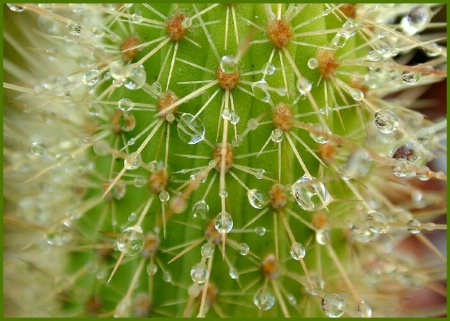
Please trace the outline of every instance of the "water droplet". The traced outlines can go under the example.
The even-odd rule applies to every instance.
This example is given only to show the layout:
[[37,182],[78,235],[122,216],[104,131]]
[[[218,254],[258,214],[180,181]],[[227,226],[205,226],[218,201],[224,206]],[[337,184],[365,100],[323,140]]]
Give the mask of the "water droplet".
[[226,55],[221,57],[220,67],[224,73],[225,72],[227,74],[232,74],[236,71],[238,67],[238,63],[234,56]]
[[201,253],[202,257],[208,258],[212,257],[212,256],[214,252],[215,246],[213,243],[209,242],[206,242],[201,248]]
[[205,264],[203,263],[198,263],[194,265],[190,272],[191,277],[194,283],[201,284],[205,282],[209,275],[209,272]]
[[276,68],[275,67],[272,63],[268,62],[266,62],[263,68],[263,72],[267,75],[271,75],[275,72]]
[[291,305],[295,305],[297,304],[297,300],[293,294],[288,294],[287,297],[288,301]]
[[128,221],[131,222],[135,221],[137,217],[137,213],[135,212],[131,212],[128,218]]
[[245,256],[249,253],[250,249],[250,247],[245,243],[241,243],[240,245],[239,243],[238,250],[240,255]]
[[83,27],[74,23],[70,22],[66,24],[66,28],[69,33],[70,34],[75,36],[79,36],[81,33],[83,29]]
[[347,37],[344,34],[339,32],[335,36],[332,40],[331,42],[333,46],[340,48],[344,47],[347,41]]
[[94,85],[98,82],[99,78],[99,70],[97,69],[92,69],[82,75],[82,82],[87,85],[89,86],[93,86]]
[[376,233],[387,233],[389,230],[389,225],[387,224],[387,220],[386,216],[382,213],[377,211],[374,211],[367,214],[366,222],[366,226],[373,232]]
[[317,230],[315,235],[316,241],[318,244],[323,245],[327,245],[330,241],[330,237],[329,232],[328,230],[320,229],[318,230]]
[[262,287],[264,288],[261,288],[256,292],[254,296],[253,301],[257,308],[261,310],[269,310],[274,305],[275,301],[275,297],[271,291],[266,287]]
[[305,290],[309,295],[316,296],[320,294],[323,291],[325,284],[324,280],[320,277],[319,276],[311,275],[309,281],[306,277],[302,282],[305,288]]
[[103,37],[105,33],[104,32],[104,31],[96,27],[94,27],[91,32],[91,35],[97,38],[99,38]]
[[[125,182],[121,181],[120,181],[115,184],[111,191],[114,198],[114,199],[119,200],[123,198],[125,196],[126,192],[126,186]],[[113,181],[109,182],[112,183],[112,182]]]
[[44,154],[45,152],[45,146],[41,144],[38,142],[33,142],[30,149],[32,154],[36,156],[40,156]]
[[305,96],[305,95],[311,91],[312,87],[312,82],[305,78],[299,78],[297,81],[297,89],[300,94],[301,97]]
[[238,270],[234,267],[231,267],[229,273],[230,277],[233,279],[237,279],[239,278],[239,274]]
[[279,95],[283,97],[286,96],[286,95],[288,91],[285,87],[280,87],[276,89],[278,94]]
[[370,306],[365,301],[361,301],[358,305],[357,312],[358,310],[358,315],[363,318],[370,318],[372,315],[372,310]]
[[255,208],[260,209],[267,203],[267,201],[265,197],[261,192],[256,189],[252,189],[247,192],[248,199],[251,206]]
[[364,93],[359,89],[355,88],[351,88],[350,90],[349,88],[349,92],[352,98],[356,101],[362,101],[364,98]]
[[159,82],[155,82],[149,87],[151,87],[152,93],[156,95],[158,97],[159,97],[162,91],[162,87],[160,83]]
[[272,129],[271,136],[271,140],[276,143],[280,143],[283,139],[283,131],[277,128],[273,130]]
[[387,134],[391,134],[395,132],[397,130],[398,124],[398,119],[395,113],[389,110],[384,110],[386,111],[380,111],[376,112],[375,117],[375,124],[378,129],[381,133]]
[[265,227],[256,227],[254,230],[255,233],[259,236],[264,236],[267,230]]
[[124,163],[124,167],[128,170],[133,170],[137,169],[141,165],[142,161],[141,155],[135,152],[133,152],[125,158]]
[[291,190],[294,198],[300,207],[306,211],[314,211],[323,208],[329,204],[332,200],[331,196],[326,188],[323,183],[319,182],[315,183],[308,183],[315,178],[308,178],[308,176],[304,175],[291,186]]
[[[311,131],[310,134],[311,138],[315,139],[313,140],[320,144],[325,144],[329,141],[328,137],[325,136],[320,133],[318,133]],[[326,134],[331,134],[331,132],[328,128],[324,128],[321,124],[315,123],[317,124],[313,124],[313,126],[314,130],[318,132],[322,132]]]
[[163,273],[163,280],[168,283],[171,283],[172,281],[172,275],[169,273],[171,272],[165,271]]
[[322,309],[324,312],[328,317],[337,318],[341,317],[344,314],[346,305],[344,300],[343,299],[339,294],[335,293],[330,293],[325,295],[322,299],[322,304],[321,302]]
[[209,211],[209,207],[207,203],[203,200],[201,200],[194,204],[192,210],[194,218],[199,217],[203,218],[201,219],[206,219],[207,215]]
[[421,222],[416,219],[412,219],[407,222],[407,230],[412,234],[417,234],[421,232]]
[[411,71],[404,71],[402,74],[402,79],[403,83],[410,85],[415,85],[420,79],[420,73]]
[[402,29],[407,35],[412,36],[424,30],[427,26],[431,19],[433,14],[430,8],[426,6],[416,6],[407,15],[402,18],[400,24]]
[[136,125],[136,121],[134,115],[125,112],[120,115],[118,122],[120,129],[125,132],[128,132],[134,129]]
[[161,202],[165,202],[169,201],[170,197],[170,195],[167,191],[163,191],[159,193],[159,198]]
[[148,275],[154,275],[156,274],[158,270],[158,266],[157,265],[153,263],[149,263],[147,266],[146,271]]
[[127,143],[128,146],[131,146],[135,144],[136,140],[136,139],[132,137],[132,138],[129,139]]
[[230,115],[229,116],[229,120],[231,124],[235,125],[239,123],[240,119],[240,118],[236,112],[235,111],[231,111]]
[[220,190],[219,195],[220,197],[224,198],[228,197],[228,192],[225,190]]
[[192,115],[185,112],[180,118],[177,127],[178,136],[179,136],[181,140],[189,144],[196,144],[204,139],[205,132],[205,128],[203,124],[200,120],[196,118]]
[[297,242],[293,242],[290,249],[290,253],[292,258],[297,261],[305,257],[306,253],[306,252],[305,248],[301,244]]
[[378,49],[374,50],[371,50],[367,56],[367,59],[370,61],[374,62],[379,61],[383,58],[383,54],[382,50]]
[[119,100],[117,104],[118,104],[118,108],[123,111],[126,112],[130,111],[134,107],[134,103],[129,99],[127,98],[123,98]]
[[117,80],[121,80],[124,78],[125,70],[122,64],[116,61],[115,61],[111,63],[109,67],[109,73],[112,78]]
[[6,4],[10,10],[16,12],[20,12],[24,11],[24,8],[11,3],[8,3]]
[[130,316],[131,302],[129,298],[127,297],[123,299],[122,299],[117,306],[114,311],[114,317],[117,318],[129,317]]
[[319,64],[318,60],[315,58],[310,58],[307,63],[308,67],[313,70],[317,68]]
[[442,53],[442,49],[441,46],[436,43],[432,43],[423,48],[424,50],[424,51],[428,57],[435,57]]
[[142,88],[146,81],[146,72],[144,66],[140,64],[133,64],[128,67],[126,80],[124,82],[124,86],[130,90],[134,90]]
[[72,234],[69,221],[62,221],[55,226],[50,229],[45,236],[47,243],[53,245],[58,246],[62,246],[66,245],[70,243],[72,239]]
[[215,226],[216,230],[220,233],[228,233],[232,230],[233,226],[233,222],[232,218],[230,214],[224,211],[217,215],[215,222]]
[[132,14],[131,18],[133,22],[137,23],[141,23],[143,21],[143,17],[141,13],[135,13],[133,14]]
[[139,253],[143,249],[144,245],[144,236],[140,227],[138,226],[132,226],[127,228],[123,231],[121,236],[116,240],[117,247],[120,252],[125,252],[125,256],[133,256]]
[[417,171],[416,176],[419,180],[423,181],[427,181],[431,178],[430,177],[428,173],[430,172],[430,168],[426,166],[420,166],[418,172]]
[[259,81],[253,83],[251,87],[252,87],[252,91],[256,98],[264,102],[269,102],[271,97],[270,98],[270,94],[268,90],[268,86],[267,82],[263,79]]
[[373,231],[366,227],[360,227],[352,225],[350,229],[350,231],[351,239],[356,242],[361,243],[366,243],[370,241],[374,238],[375,235]]
[[229,120],[230,116],[230,111],[229,109],[225,109],[223,110],[221,115],[222,119],[227,120]]

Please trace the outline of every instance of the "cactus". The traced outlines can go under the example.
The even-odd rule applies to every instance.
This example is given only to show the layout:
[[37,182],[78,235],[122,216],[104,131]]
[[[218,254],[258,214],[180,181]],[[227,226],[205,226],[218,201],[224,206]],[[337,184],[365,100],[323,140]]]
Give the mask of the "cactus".
[[[446,98],[442,85],[446,78],[445,22],[438,15],[445,11],[440,4],[155,4],[8,4],[4,8],[4,278],[5,316],[196,317],[322,317],[445,316],[446,290],[446,254],[435,238],[445,239],[446,176],[437,162],[445,157],[446,122],[438,108]],[[416,298],[422,295],[436,299],[426,307]]]

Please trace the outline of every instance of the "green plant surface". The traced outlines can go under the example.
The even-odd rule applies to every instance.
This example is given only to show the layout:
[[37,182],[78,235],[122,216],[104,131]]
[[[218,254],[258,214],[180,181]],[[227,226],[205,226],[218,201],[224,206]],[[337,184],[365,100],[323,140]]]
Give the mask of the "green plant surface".
[[[443,103],[426,95],[446,80],[446,24],[440,20],[443,4],[193,4],[9,4],[4,7],[4,272],[5,317],[43,316],[156,317],[327,317],[445,316],[446,257],[436,238],[446,239],[446,174],[438,162],[445,158],[446,116],[436,114]],[[422,295],[435,299],[433,305],[421,306],[414,298]]]

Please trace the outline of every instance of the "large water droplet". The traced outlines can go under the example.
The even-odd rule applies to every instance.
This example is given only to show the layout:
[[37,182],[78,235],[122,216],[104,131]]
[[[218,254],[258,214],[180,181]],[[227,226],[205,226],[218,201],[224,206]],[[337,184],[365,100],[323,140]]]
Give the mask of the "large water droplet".
[[305,96],[305,95],[311,91],[312,87],[312,82],[305,78],[299,78],[296,85],[297,85],[297,89],[300,94],[301,97]]
[[421,232],[421,222],[416,219],[412,219],[407,222],[407,230],[412,234],[417,234]]
[[67,221],[63,221],[50,229],[45,236],[47,243],[53,245],[57,246],[61,246],[66,245],[71,242],[72,238],[72,233],[69,222]]
[[326,188],[323,183],[320,182],[312,183],[309,182],[315,178],[310,178],[306,175],[304,175],[291,186],[291,190],[294,198],[300,207],[306,211],[313,211],[321,209],[328,205],[332,200],[331,196]]
[[270,94],[268,90],[268,86],[267,82],[263,79],[261,80],[253,83],[251,87],[252,87],[252,91],[256,98],[264,102],[269,102],[271,98]]
[[315,58],[310,58],[307,63],[307,64],[310,69],[314,69],[318,68],[319,64],[318,60]]
[[124,167],[128,170],[133,170],[137,169],[141,165],[142,161],[141,155],[136,152],[133,152],[125,158],[124,163]]
[[239,115],[234,111],[231,111],[229,115],[229,118],[228,118],[231,124],[235,125],[239,123],[240,119]]
[[94,68],[85,73],[82,77],[82,82],[87,85],[89,86],[93,86],[94,85],[98,82],[99,78],[99,70],[95,68]]
[[259,236],[264,236],[267,230],[265,227],[256,227],[254,230],[255,233]]
[[318,295],[323,291],[325,284],[324,280],[321,277],[313,275],[314,276],[310,276],[310,279],[306,278],[302,282],[305,288],[305,290],[309,295],[316,296]]
[[205,264],[203,263],[197,263],[197,264],[193,266],[190,272],[191,277],[194,283],[201,284],[205,282],[209,275],[209,272]]
[[402,29],[407,35],[412,36],[419,32],[423,31],[426,28],[432,17],[432,12],[430,8],[426,6],[416,6],[407,15],[403,17],[400,23]]
[[403,83],[410,85],[415,85],[420,79],[420,73],[411,71],[404,71],[402,74],[402,79]]
[[318,230],[317,230],[315,235],[316,241],[318,244],[322,245],[326,245],[330,242],[330,238],[329,231],[324,229],[320,229]]
[[275,72],[276,68],[275,67],[272,63],[268,62],[266,62],[263,68],[263,72],[267,75],[271,75]]
[[209,207],[207,203],[203,200],[201,200],[194,204],[192,210],[194,218],[200,217],[205,220],[209,211]]
[[178,136],[179,136],[181,140],[189,144],[196,144],[203,140],[205,133],[205,128],[203,124],[200,120],[196,118],[192,115],[185,112],[180,118],[177,127]]
[[327,316],[333,318],[337,318],[341,317],[344,313],[345,307],[346,306],[345,302],[341,296],[339,294],[335,293],[330,293],[325,295],[322,299],[322,309]]
[[126,80],[124,82],[124,86],[130,90],[134,90],[142,88],[146,81],[146,72],[144,66],[140,64],[133,64],[128,67]]
[[391,134],[395,132],[397,130],[398,124],[398,119],[396,115],[393,111],[387,110],[383,111],[380,111],[376,112],[375,117],[375,124],[378,129],[381,133],[387,134]]
[[270,137],[272,141],[276,143],[280,143],[283,139],[283,131],[277,128],[272,130],[271,135]]
[[119,100],[117,104],[118,104],[118,108],[123,111],[126,112],[130,111],[134,107],[134,103],[129,99],[127,98],[123,98]]
[[233,226],[233,222],[232,218],[230,214],[224,211],[217,215],[215,222],[215,227],[218,232],[223,233],[228,233],[232,230]]
[[254,296],[253,301],[257,308],[261,310],[269,310],[274,305],[275,301],[275,297],[271,291],[266,287],[262,287],[264,288],[261,288],[256,292]]
[[256,189],[252,189],[247,192],[248,199],[251,206],[255,208],[260,209],[265,205],[267,200],[266,199],[264,195],[259,191]]
[[124,113],[121,114],[118,120],[118,123],[121,130],[125,132],[128,132],[134,129],[136,125],[136,120],[133,114],[124,112]]
[[240,245],[239,243],[238,250],[240,255],[245,256],[249,253],[250,249],[250,247],[245,243],[241,243]]
[[208,258],[212,257],[212,256],[214,252],[215,246],[213,243],[209,242],[206,242],[201,248],[201,253],[202,257]]
[[223,69],[221,70],[227,74],[232,74],[237,70],[238,66],[237,59],[236,61],[235,57],[228,55],[224,55],[226,56],[222,56],[220,64],[220,68]]
[[131,20],[136,23],[141,23],[143,21],[143,17],[141,13],[134,13],[133,15],[132,13]]
[[142,250],[144,246],[144,236],[140,227],[138,226],[132,226],[127,228],[123,231],[121,236],[117,240],[117,246],[119,251],[124,252],[126,256],[134,256]]
[[301,244],[297,242],[293,242],[290,249],[290,253],[292,258],[297,261],[305,257],[306,253],[306,251],[302,244]]
[[38,142],[33,142],[30,149],[32,154],[36,156],[40,156],[44,154],[45,152],[45,146],[41,144]]
[[229,273],[230,277],[233,279],[237,279],[239,278],[239,274],[238,270],[234,267],[231,267]]
[[146,269],[147,274],[150,275],[154,275],[156,274],[158,270],[158,266],[157,265],[153,263],[149,263]]
[[356,242],[361,243],[366,243],[370,241],[374,238],[375,235],[373,231],[366,227],[362,227],[354,226],[355,225],[351,226],[350,231],[351,239]]
[[347,41],[347,37],[344,34],[339,32],[335,36],[332,40],[331,42],[333,46],[340,48],[344,47]]

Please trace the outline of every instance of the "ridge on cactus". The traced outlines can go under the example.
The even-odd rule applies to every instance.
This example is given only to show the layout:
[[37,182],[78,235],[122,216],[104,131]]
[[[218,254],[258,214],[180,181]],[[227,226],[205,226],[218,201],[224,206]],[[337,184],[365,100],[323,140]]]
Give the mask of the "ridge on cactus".
[[444,4],[278,4],[216,3],[44,4],[4,4],[4,102],[3,120],[4,160],[4,257],[4,317],[352,317],[446,317],[446,169],[446,98],[447,36]]

